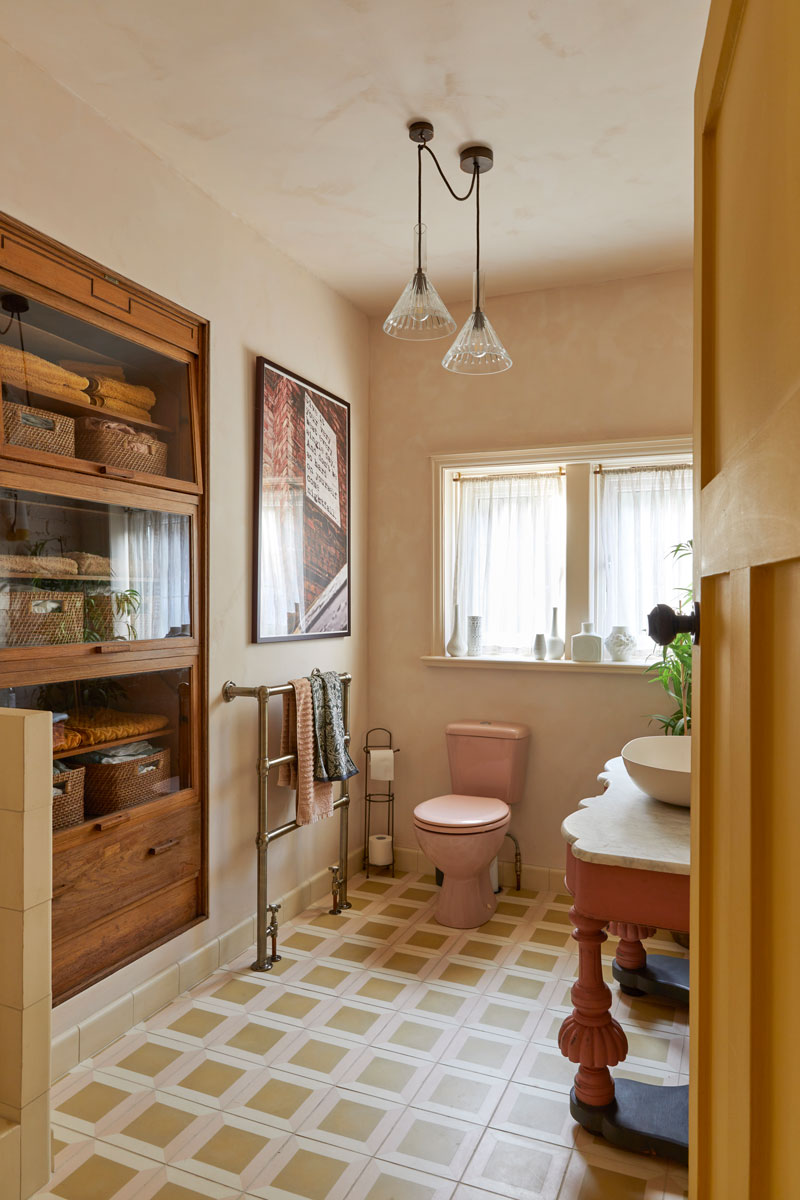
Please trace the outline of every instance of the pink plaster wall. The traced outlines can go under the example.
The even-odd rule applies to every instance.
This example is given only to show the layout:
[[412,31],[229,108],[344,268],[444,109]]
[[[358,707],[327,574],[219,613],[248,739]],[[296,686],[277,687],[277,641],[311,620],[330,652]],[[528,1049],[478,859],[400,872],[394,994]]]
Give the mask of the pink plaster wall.
[[[515,361],[511,372],[486,379],[452,376],[438,365],[448,343],[409,344],[385,336],[378,321],[371,325],[369,536],[369,723],[390,727],[403,753],[398,757],[396,843],[403,848],[416,846],[410,814],[421,799],[450,790],[443,731],[446,722],[466,716],[526,721],[533,729],[526,796],[511,819],[527,865],[561,867],[565,859],[559,823],[582,797],[596,793],[596,774],[629,738],[655,731],[644,714],[659,707],[657,689],[637,675],[431,668],[419,660],[431,650],[432,536],[431,453],[689,434],[691,430],[692,377],[691,354],[692,290],[689,270],[589,286],[536,292],[490,300],[488,313]],[[460,326],[467,313],[460,307],[452,313]]]

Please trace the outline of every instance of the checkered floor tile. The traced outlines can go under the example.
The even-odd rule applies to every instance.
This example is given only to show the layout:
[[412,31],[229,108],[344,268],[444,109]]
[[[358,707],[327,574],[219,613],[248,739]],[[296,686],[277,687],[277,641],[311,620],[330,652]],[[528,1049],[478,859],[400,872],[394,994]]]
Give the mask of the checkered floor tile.
[[[503,892],[494,918],[478,931],[446,930],[435,921],[436,883],[428,876],[352,880],[353,910],[336,918],[320,903],[283,928],[281,970],[262,975],[250,973],[251,949],[59,1081],[53,1089],[55,1174],[38,1200],[515,1200],[674,1200],[687,1194],[686,1174],[667,1163],[618,1152],[573,1124],[567,1099],[574,1072],[556,1045],[577,963],[570,934],[569,897],[558,893]],[[688,1014],[664,1003],[626,997],[613,985],[613,1012],[627,1033],[630,1055],[615,1073],[660,1085],[686,1081]],[[668,935],[659,933],[650,948],[681,954]],[[611,940],[603,967],[610,979]]]

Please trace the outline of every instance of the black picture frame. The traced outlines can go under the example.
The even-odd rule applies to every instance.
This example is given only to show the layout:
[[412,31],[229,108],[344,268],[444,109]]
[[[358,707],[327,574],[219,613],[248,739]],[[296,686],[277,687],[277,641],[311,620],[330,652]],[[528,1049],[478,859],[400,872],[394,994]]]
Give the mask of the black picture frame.
[[350,405],[346,401],[260,355],[256,361],[256,452],[254,502],[254,546],[252,612],[252,642],[263,643],[351,636],[350,454]]

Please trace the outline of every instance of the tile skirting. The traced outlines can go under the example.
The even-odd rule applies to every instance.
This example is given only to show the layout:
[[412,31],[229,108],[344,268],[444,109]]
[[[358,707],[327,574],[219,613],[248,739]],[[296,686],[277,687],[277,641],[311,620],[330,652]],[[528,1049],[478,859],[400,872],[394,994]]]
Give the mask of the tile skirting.
[[[51,1042],[51,1082],[60,1079],[83,1060],[93,1056],[141,1022],[146,1020],[181,994],[212,974],[221,965],[235,958],[255,942],[256,919],[254,913],[86,1019],[57,1035]],[[328,892],[329,883],[327,868],[304,882],[281,898],[281,923],[291,920]],[[353,876],[361,870],[363,850],[359,847],[349,853],[349,876]]]

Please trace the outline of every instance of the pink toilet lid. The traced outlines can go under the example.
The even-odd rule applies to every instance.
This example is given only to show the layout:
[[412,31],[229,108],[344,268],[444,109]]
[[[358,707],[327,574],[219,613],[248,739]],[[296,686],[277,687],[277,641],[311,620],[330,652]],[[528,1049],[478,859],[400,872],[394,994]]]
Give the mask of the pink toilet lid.
[[415,824],[434,830],[467,833],[491,829],[508,821],[511,811],[505,802],[497,798],[449,794],[432,798],[419,804],[414,811]]

